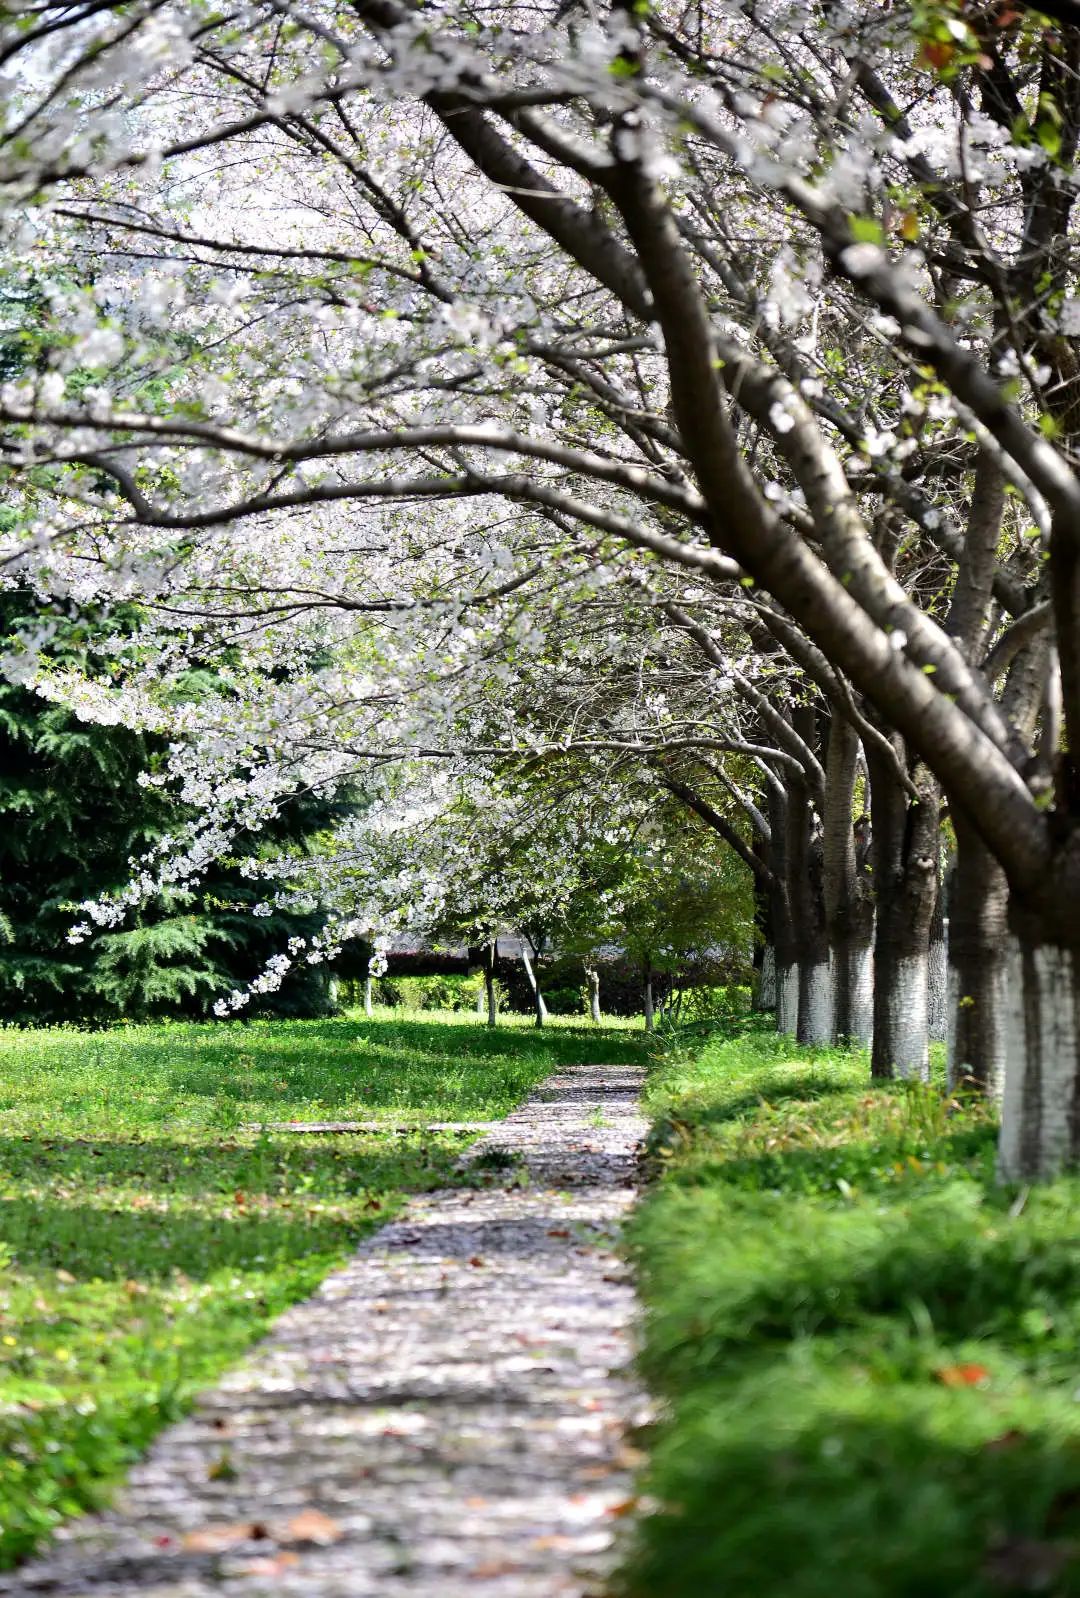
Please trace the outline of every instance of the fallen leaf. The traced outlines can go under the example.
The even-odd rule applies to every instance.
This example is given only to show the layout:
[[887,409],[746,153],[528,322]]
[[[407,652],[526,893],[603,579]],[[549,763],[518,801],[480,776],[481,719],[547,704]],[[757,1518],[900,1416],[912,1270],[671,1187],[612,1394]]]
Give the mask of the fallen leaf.
[[633,1513],[638,1508],[639,1500],[635,1495],[608,1507],[605,1512],[609,1517],[621,1519]]
[[943,1385],[954,1388],[982,1385],[990,1379],[990,1371],[984,1366],[977,1363],[961,1363],[954,1365],[938,1368],[934,1373],[935,1378]]
[[483,1267],[485,1263],[484,1259],[479,1256],[471,1256],[468,1262],[472,1267]]
[[295,1552],[284,1551],[273,1555],[269,1555],[258,1558],[237,1566],[235,1573],[246,1576],[271,1576],[280,1574],[299,1563],[299,1557]]
[[474,1567],[469,1573],[470,1578],[479,1580],[490,1579],[515,1572],[520,1569],[519,1565],[511,1561],[505,1560],[495,1560]]
[[288,1520],[283,1531],[275,1533],[278,1542],[300,1542],[313,1543],[325,1546],[338,1541],[345,1533],[338,1522],[316,1508],[309,1508],[299,1512]]
[[946,68],[953,59],[956,53],[955,46],[945,41],[926,40],[922,43],[919,54],[919,63],[940,70]]
[[185,1534],[181,1540],[182,1546],[186,1551],[208,1553],[222,1552],[247,1542],[260,1539],[267,1534],[266,1527],[250,1522],[210,1525]]
[[74,1284],[77,1279],[74,1275],[65,1269],[57,1269],[55,1274],[58,1281],[65,1284]]
[[552,1228],[548,1230],[547,1235],[552,1237],[567,1238],[571,1235],[569,1230],[564,1228]]

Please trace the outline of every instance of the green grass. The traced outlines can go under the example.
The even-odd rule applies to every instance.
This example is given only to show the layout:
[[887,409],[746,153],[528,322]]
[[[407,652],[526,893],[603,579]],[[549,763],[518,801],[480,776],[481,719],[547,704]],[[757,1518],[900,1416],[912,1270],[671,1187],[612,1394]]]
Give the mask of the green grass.
[[648,1311],[642,1369],[662,1404],[642,1491],[646,1508],[620,1590],[645,1598],[995,1598],[1014,1593],[1080,1594],[1080,1178],[1023,1194],[994,1184],[994,1128],[985,1108],[948,1100],[939,1088],[870,1085],[865,1056],[799,1050],[770,1034],[751,1032],[660,1063],[651,1082],[653,1191],[634,1224],[632,1240]]
[[467,1138],[450,1134],[310,1136],[252,1132],[249,1123],[298,1119],[480,1120],[502,1116],[562,1061],[632,1057],[638,1046],[629,1032],[576,1027],[486,1029],[461,1018],[395,1020],[383,1015],[375,1020],[129,1027],[103,1032],[0,1030],[0,1567],[19,1560],[63,1518],[96,1504],[162,1425],[176,1416],[291,1303],[310,1292],[366,1232],[394,1213],[404,1194],[464,1180],[451,1169]]

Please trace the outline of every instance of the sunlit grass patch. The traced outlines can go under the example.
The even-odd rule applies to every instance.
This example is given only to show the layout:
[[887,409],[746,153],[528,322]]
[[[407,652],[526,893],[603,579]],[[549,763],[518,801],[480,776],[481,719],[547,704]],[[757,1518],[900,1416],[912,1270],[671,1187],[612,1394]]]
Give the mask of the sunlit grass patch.
[[486,1027],[413,1018],[125,1028],[99,1033],[0,1030],[0,1564],[14,1563],[61,1519],[94,1503],[164,1423],[178,1414],[291,1303],[310,1292],[368,1231],[395,1212],[405,1194],[468,1180],[453,1165],[468,1139],[456,1134],[322,1135],[258,1132],[251,1125],[272,1120],[482,1120],[504,1115],[561,1062],[633,1054],[633,1037],[594,1029]]

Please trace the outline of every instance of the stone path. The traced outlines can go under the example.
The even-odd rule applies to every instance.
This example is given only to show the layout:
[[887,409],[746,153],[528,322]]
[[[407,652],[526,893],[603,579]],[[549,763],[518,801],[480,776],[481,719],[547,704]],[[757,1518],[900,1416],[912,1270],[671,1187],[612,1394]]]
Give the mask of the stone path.
[[622,1434],[645,1413],[628,1368],[633,1292],[610,1244],[634,1197],[635,1150],[646,1127],[636,1106],[642,1072],[630,1068],[582,1064],[554,1076],[462,1156],[491,1174],[492,1187],[417,1196],[310,1299],[284,1314],[266,1341],[183,1421],[163,1434],[108,1513],[69,1523],[45,1556],[0,1581],[0,1594],[83,1594],[93,1598],[465,1598],[580,1598],[599,1590],[628,1503],[634,1454]]

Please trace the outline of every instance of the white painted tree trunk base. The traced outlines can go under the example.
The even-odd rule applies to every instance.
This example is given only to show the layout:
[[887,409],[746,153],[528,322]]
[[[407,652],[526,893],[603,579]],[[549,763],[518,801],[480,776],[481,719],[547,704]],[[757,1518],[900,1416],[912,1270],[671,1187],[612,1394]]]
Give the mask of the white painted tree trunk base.
[[949,971],[946,939],[933,938],[929,944],[928,967],[928,1034],[931,1041],[946,1041],[949,1034],[949,1019],[951,1011],[949,988]]
[[895,1076],[906,1079],[927,1081],[929,1077],[928,1024],[928,977],[927,960],[919,958],[898,960],[893,967],[893,980],[884,996],[888,1020],[888,1035],[892,1038],[891,1061]]
[[759,988],[755,1007],[760,1010],[775,1009],[777,1002],[777,984],[775,951],[772,945],[768,944],[764,947],[759,978]]
[[1006,1062],[998,1172],[1004,1181],[1050,1178],[1075,1159],[1077,1140],[1075,1115],[1080,1069],[1080,996],[1077,992],[1077,955],[1073,950],[1053,945],[1024,946],[1010,937],[1005,1012]]
[[602,1019],[600,996],[600,988],[599,973],[594,969],[587,970],[588,993],[590,1017],[593,1023],[600,1024]]
[[977,1063],[985,1073],[986,1093],[996,1104],[1001,1105],[1004,1097],[1006,1065],[1008,1046],[1008,1024],[1007,1017],[1008,991],[1007,972],[1001,967],[990,1004],[999,1022],[986,1046],[986,1057],[980,1062],[961,1059],[958,1053],[957,1035],[960,1008],[974,1003],[972,997],[963,993],[960,973],[950,965],[948,973],[948,1000],[947,1079],[950,1090],[957,1090],[970,1076]]
[[808,1046],[828,1046],[832,1042],[834,1009],[833,974],[829,961],[817,961],[806,965],[801,974],[801,982],[805,991],[805,999],[799,1017],[799,1036],[802,1043]]
[[[874,976],[872,943],[861,947],[841,946],[833,955],[834,1007],[832,1042],[842,1046],[869,1047],[873,1042],[873,988]],[[840,1013],[841,961],[846,962],[848,969],[846,975],[850,996],[846,1028]]]
[[799,974],[797,964],[784,967],[776,967],[776,1029],[779,1034],[795,1036],[798,1020]]

